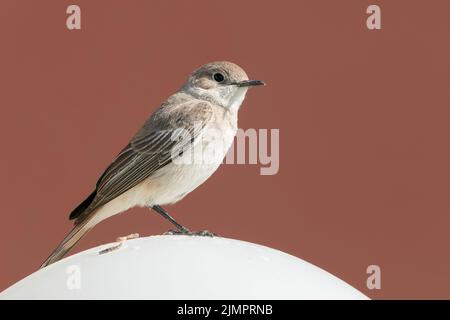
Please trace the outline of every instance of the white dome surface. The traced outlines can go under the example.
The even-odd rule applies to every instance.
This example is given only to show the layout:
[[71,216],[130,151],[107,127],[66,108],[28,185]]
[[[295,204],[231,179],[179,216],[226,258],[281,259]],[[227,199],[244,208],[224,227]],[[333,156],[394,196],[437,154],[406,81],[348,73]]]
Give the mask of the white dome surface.
[[125,241],[119,249],[103,254],[98,252],[116,244],[109,244],[90,249],[66,258],[43,269],[39,270],[0,293],[0,299],[368,299],[365,295],[331,274],[307,262],[286,253],[263,246],[242,241],[218,237],[207,237],[172,235],[147,237]]

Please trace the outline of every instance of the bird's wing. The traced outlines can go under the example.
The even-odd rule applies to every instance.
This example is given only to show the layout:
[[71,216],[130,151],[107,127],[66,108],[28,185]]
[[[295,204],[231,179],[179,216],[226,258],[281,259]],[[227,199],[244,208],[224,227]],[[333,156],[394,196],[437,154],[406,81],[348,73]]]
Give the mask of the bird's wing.
[[101,176],[97,183],[96,195],[86,210],[77,216],[71,217],[79,219],[112,200],[146,179],[163,167],[172,162],[174,158],[189,150],[196,142],[196,140],[204,129],[207,122],[211,119],[213,112],[210,103],[193,100],[177,105],[162,106],[144,125]]

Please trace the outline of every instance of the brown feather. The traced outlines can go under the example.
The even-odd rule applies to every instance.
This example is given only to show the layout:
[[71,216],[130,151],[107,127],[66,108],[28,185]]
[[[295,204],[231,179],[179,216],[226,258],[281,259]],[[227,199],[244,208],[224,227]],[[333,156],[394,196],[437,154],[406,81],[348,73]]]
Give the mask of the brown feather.
[[81,238],[87,234],[87,232],[95,225],[89,225],[90,220],[95,216],[91,214],[81,221],[77,222],[77,223],[74,227],[66,236],[58,246],[43,263],[40,268],[43,268],[49,265],[62,259],[65,255]]

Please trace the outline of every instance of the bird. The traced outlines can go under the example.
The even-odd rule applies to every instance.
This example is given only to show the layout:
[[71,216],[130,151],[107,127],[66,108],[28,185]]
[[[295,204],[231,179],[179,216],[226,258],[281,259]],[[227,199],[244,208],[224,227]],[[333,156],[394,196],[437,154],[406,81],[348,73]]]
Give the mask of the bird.
[[217,61],[205,64],[191,73],[182,87],[159,106],[116,157],[99,178],[93,192],[70,213],[69,219],[74,221],[74,227],[44,262],[41,269],[63,258],[70,249],[97,224],[106,219],[134,207],[148,207],[172,223],[176,228],[171,234],[200,235],[215,235],[207,231],[193,232],[176,221],[162,206],[175,204],[203,183],[218,169],[233,141],[237,131],[238,111],[245,98],[248,89],[255,86],[266,85],[262,80],[250,80],[245,71],[239,65],[226,61]]

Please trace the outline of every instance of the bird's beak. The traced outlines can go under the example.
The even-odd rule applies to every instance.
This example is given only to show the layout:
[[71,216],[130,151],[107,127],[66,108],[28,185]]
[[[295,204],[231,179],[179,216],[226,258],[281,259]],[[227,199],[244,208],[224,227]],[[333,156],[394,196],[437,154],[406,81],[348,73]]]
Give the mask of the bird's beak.
[[260,80],[245,80],[235,84],[239,87],[247,87],[254,86],[265,85],[265,82],[264,82]]

